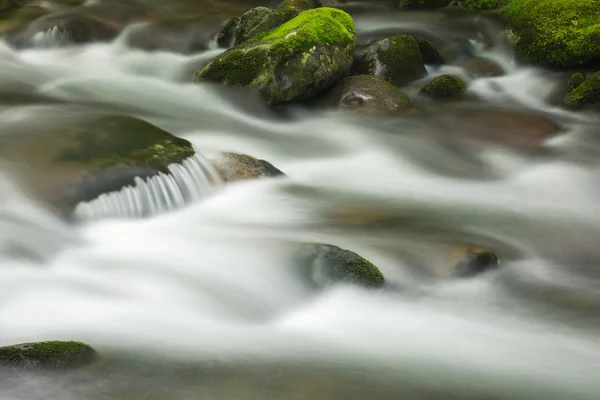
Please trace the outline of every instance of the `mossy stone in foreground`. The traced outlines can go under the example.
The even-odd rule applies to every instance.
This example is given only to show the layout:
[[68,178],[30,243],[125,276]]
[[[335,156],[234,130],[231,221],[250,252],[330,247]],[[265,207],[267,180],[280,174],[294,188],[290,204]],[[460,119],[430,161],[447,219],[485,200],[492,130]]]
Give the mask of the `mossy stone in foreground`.
[[589,78],[575,87],[564,99],[565,104],[570,107],[579,107],[600,102],[600,72],[597,72]]
[[442,75],[433,79],[420,89],[419,94],[424,96],[440,98],[460,95],[465,93],[467,89],[467,85],[459,77],[452,75]]
[[352,62],[356,41],[354,22],[348,14],[340,10],[323,7],[302,12],[298,16],[278,27],[222,54],[194,74],[194,81],[205,81],[254,88],[270,103],[274,104],[309,98],[323,91],[349,71]]
[[414,102],[398,88],[383,80],[367,75],[354,75],[345,78],[332,87],[323,97],[322,101],[326,106],[349,110],[365,115],[394,115],[414,108]]
[[418,41],[413,36],[401,35],[385,39],[374,44],[368,47],[358,65],[356,70],[360,74],[365,74],[374,76],[387,81],[396,86],[401,86],[423,77],[427,75]]
[[97,356],[96,351],[90,346],[82,342],[70,341],[47,341],[43,342],[28,343],[9,346],[4,347],[0,347],[0,367],[7,367],[23,369],[72,367],[81,365],[94,360]]
[[324,244],[310,244],[304,246],[297,255],[296,260],[299,266],[307,273],[311,283],[318,287],[326,287],[332,284],[341,282],[352,283],[368,287],[379,287],[383,285],[385,281],[384,277],[380,270],[370,262],[354,252],[340,248],[336,246]]
[[503,12],[512,30],[518,39],[515,44],[515,55],[521,62],[557,68],[575,67],[591,65],[600,65],[600,2],[596,0],[510,0]]

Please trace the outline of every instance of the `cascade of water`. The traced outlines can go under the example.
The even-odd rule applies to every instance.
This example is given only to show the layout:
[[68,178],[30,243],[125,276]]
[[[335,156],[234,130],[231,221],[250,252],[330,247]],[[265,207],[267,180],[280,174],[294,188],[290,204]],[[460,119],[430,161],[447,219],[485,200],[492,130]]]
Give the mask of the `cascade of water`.
[[115,217],[124,218],[142,218],[179,208],[204,197],[216,186],[220,185],[220,178],[210,163],[198,153],[179,164],[172,164],[168,166],[169,174],[161,173],[143,180],[139,177],[135,179],[135,185],[125,187],[119,191],[104,194],[89,202],[83,202],[77,205],[74,212],[76,219],[84,221]]
[[31,39],[31,42],[34,47],[45,48],[58,47],[66,45],[72,42],[71,38],[69,34],[66,30],[56,26],[45,31],[36,33]]

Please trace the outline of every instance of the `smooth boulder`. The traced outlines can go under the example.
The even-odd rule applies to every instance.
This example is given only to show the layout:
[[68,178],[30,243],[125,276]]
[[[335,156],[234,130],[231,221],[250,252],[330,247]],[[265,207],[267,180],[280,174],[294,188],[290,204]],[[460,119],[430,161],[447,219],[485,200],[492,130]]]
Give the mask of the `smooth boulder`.
[[366,115],[394,115],[405,111],[414,109],[414,104],[411,99],[407,96],[398,88],[383,80],[367,75],[353,75],[345,78],[339,82],[324,95],[322,100],[325,105],[355,112]]
[[260,178],[283,176],[285,174],[265,160],[257,159],[246,154],[228,153],[224,153],[217,159],[212,161],[216,171],[224,182],[228,182]]
[[418,41],[415,37],[406,35],[401,35],[382,40],[368,47],[363,55],[356,68],[357,73],[371,75],[387,81],[396,86],[401,86],[423,77],[427,75]]
[[309,98],[324,91],[349,71],[352,63],[356,40],[354,22],[348,14],[340,10],[323,7],[302,12],[298,16],[275,29],[221,54],[214,60],[195,72],[193,81],[206,82],[214,82],[256,89],[268,103],[276,104]]
[[356,253],[336,246],[325,244],[309,244],[302,247],[296,256],[296,260],[297,264],[308,278],[310,283],[319,288],[324,288],[336,283],[349,283],[374,288],[383,286],[385,282],[384,276],[376,266]]
[[43,342],[27,343],[0,347],[0,367],[4,367],[27,370],[41,368],[52,368],[50,369],[73,367],[83,365],[92,361],[97,357],[96,351],[90,346],[82,342],[70,341],[47,341]]
[[452,75],[442,75],[433,79],[420,89],[419,94],[425,96],[430,97],[441,98],[457,96],[465,93],[467,89],[467,85],[458,76]]
[[460,64],[464,71],[468,75],[472,78],[480,78],[497,77],[502,76],[506,73],[503,68],[500,64],[493,60],[487,58],[479,57],[473,57]]

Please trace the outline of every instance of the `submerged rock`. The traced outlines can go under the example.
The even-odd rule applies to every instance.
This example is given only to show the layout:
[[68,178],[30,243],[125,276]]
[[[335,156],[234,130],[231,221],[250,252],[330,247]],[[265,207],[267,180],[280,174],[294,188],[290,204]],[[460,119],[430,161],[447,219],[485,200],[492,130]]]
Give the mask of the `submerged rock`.
[[376,266],[356,253],[336,246],[323,244],[310,244],[303,247],[297,255],[296,260],[300,268],[307,273],[311,283],[317,287],[322,288],[329,286],[333,284],[343,282],[356,284],[368,287],[382,287],[385,281],[382,273]]
[[219,159],[212,161],[217,172],[223,181],[227,182],[259,178],[281,176],[285,174],[265,160],[260,160],[245,154],[227,153],[223,153]]
[[597,1],[583,0],[567,0],[537,1],[509,0],[502,11],[517,39],[514,48],[517,59],[524,63],[533,64],[557,68],[564,68],[594,65],[600,65],[600,7]]
[[387,81],[396,86],[401,86],[423,77],[427,75],[418,41],[414,37],[406,35],[401,35],[385,39],[374,44],[368,47],[358,64],[355,70],[360,74],[371,75]]
[[268,103],[276,104],[309,98],[325,90],[350,69],[356,42],[354,23],[351,17],[343,11],[330,8],[319,8],[302,12],[293,19],[271,31],[223,53],[194,74],[194,81],[216,82],[256,89]]
[[493,60],[481,57],[473,57],[464,62],[460,65],[468,75],[472,78],[482,78],[503,76],[505,72],[503,68],[500,64]]
[[442,75],[433,79],[420,89],[419,94],[426,96],[439,98],[456,96],[465,93],[467,89],[467,85],[459,77],[452,75]]
[[[566,105],[574,108],[586,105],[598,103],[600,102],[600,72],[597,72],[589,78],[581,83],[575,86],[564,99]],[[579,76],[575,79],[579,81]],[[574,82],[575,85],[578,81]]]
[[475,246],[461,246],[454,249],[460,253],[460,260],[454,265],[455,275],[459,277],[471,277],[483,273],[487,271],[496,269],[500,267],[500,263],[497,255],[492,252],[487,248]]
[[0,367],[8,367],[28,370],[38,368],[62,368],[80,366],[94,360],[97,356],[96,351],[90,346],[82,342],[70,341],[48,341],[44,342],[29,343],[0,347]]
[[411,99],[407,96],[399,89],[385,81],[368,75],[355,75],[345,78],[339,82],[326,93],[322,100],[327,106],[350,110],[363,114],[372,115],[385,115],[396,114],[414,108],[414,104]]

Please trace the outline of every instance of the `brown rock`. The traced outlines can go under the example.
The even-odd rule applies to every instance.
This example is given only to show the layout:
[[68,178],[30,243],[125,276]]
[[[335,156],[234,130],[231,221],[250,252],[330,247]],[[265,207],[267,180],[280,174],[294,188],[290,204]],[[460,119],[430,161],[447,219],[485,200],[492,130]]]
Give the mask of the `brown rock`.
[[227,182],[260,178],[280,176],[284,174],[270,163],[264,160],[257,159],[248,155],[232,153],[224,153],[221,158],[213,161],[214,166],[223,181]]
[[494,61],[490,59],[479,57],[473,57],[460,65],[471,78],[493,77],[503,76],[505,72],[501,65]]

